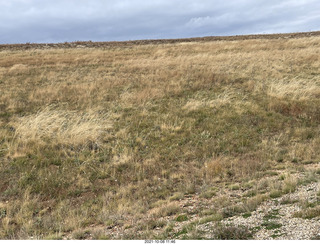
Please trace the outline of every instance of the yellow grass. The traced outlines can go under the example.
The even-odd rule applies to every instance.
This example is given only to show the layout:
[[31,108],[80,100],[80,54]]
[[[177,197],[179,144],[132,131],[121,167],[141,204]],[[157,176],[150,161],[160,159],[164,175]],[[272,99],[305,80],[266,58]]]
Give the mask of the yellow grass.
[[111,127],[111,124],[106,115],[92,110],[87,113],[81,113],[73,111],[67,111],[60,109],[55,106],[49,106],[39,111],[35,114],[30,115],[19,118],[17,120],[13,125],[15,132],[14,138],[12,144],[11,153],[17,153],[20,155],[27,152],[32,153],[32,148],[35,147],[39,150],[43,147],[62,147],[61,150],[66,147],[75,151],[81,150],[85,148],[98,149],[103,138]]

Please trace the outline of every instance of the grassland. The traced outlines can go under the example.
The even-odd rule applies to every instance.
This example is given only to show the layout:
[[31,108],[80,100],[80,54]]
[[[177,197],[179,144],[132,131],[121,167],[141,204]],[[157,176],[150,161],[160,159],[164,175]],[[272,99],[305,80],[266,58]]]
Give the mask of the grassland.
[[[206,235],[195,230],[193,221],[176,233],[173,226],[188,220],[192,214],[201,217],[200,223],[217,222],[236,213],[244,214],[252,211],[264,201],[293,191],[307,180],[316,181],[319,170],[310,171],[303,182],[289,175],[306,170],[305,165],[314,165],[320,161],[320,37],[307,37],[296,39],[246,40],[137,45],[120,47],[92,48],[5,50],[0,51],[0,239],[60,239],[64,238],[83,239],[109,239],[184,238],[189,231],[192,235],[188,238],[201,239]],[[197,200],[193,213],[184,213],[181,202],[195,195]],[[241,191],[246,193],[233,201],[225,195],[226,191]],[[220,228],[218,238],[237,231]],[[245,228],[239,231],[241,238],[250,237]],[[280,181],[268,180],[277,175],[281,171]]]

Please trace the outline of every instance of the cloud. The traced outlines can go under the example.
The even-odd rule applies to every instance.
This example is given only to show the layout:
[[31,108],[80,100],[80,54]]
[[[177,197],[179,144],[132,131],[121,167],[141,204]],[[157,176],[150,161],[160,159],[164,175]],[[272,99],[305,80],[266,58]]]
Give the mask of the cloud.
[[228,0],[209,0],[155,0],[151,1],[139,0],[67,0],[9,0],[0,0],[0,43],[51,42],[58,42],[82,40],[104,41],[141,39],[172,38],[214,35],[231,35],[242,34],[320,30],[320,0],[285,0],[281,1],[275,0]]

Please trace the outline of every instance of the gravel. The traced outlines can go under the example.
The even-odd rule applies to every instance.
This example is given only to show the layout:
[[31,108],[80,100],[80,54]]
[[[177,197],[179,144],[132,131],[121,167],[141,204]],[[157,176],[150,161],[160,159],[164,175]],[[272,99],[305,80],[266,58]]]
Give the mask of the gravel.
[[[265,202],[257,208],[257,210],[252,212],[250,217],[246,218],[239,216],[234,216],[222,221],[223,224],[232,224],[236,226],[246,226],[250,228],[254,228],[258,231],[253,235],[253,239],[262,240],[271,240],[275,239],[282,240],[307,240],[320,237],[320,218],[318,217],[311,219],[305,219],[292,217],[294,213],[302,210],[301,201],[307,201],[310,203],[317,201],[317,194],[320,189],[320,183],[313,183],[306,186],[301,186],[293,193],[285,195],[275,200],[270,200]],[[262,224],[271,222],[282,225],[281,227],[269,230]],[[289,198],[292,202],[288,204],[282,204],[280,203]],[[268,217],[270,214],[274,213],[272,218]]]

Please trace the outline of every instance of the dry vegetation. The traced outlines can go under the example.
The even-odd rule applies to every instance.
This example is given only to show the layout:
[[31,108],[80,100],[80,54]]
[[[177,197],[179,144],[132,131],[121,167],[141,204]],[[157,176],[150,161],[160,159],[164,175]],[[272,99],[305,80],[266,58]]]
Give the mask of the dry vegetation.
[[[129,239],[142,238],[179,238],[193,228],[175,234],[169,216],[178,222],[188,219],[183,213],[178,203],[187,196],[196,195],[205,200],[209,199],[216,203],[205,221],[218,221],[235,213],[252,211],[264,200],[294,191],[299,182],[286,175],[302,170],[305,165],[320,162],[320,36],[297,39],[252,40],[139,45],[126,47],[36,50],[1,50],[0,58],[0,239],[119,238]],[[222,194],[226,190],[232,191],[237,189],[248,190],[245,200],[239,198],[242,208],[230,208],[232,202]],[[277,174],[277,169],[285,172],[284,182],[277,186],[274,182],[263,181],[268,175]],[[117,231],[126,230],[126,235],[113,235],[105,230]],[[229,239],[221,227],[218,237]],[[202,217],[206,213],[199,207],[195,212]],[[192,238],[201,239],[201,233],[194,233]],[[239,231],[242,239],[248,230]],[[309,216],[305,210],[300,216]],[[231,233],[238,233],[230,228]]]

